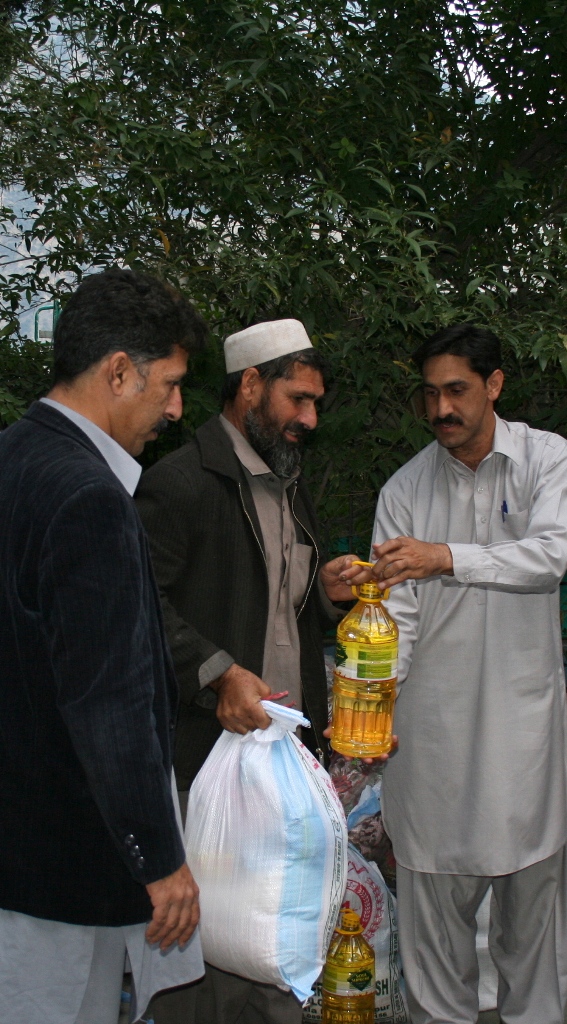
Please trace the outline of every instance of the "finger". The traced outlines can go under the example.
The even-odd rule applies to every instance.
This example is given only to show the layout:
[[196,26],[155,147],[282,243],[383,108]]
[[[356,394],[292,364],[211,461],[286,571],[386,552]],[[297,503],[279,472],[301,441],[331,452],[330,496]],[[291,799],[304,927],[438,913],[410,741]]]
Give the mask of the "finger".
[[272,720],[266,712],[259,702],[252,705],[248,714],[247,719],[251,724],[251,729],[257,729],[255,728],[266,729],[271,725]]
[[152,920],[146,929],[145,937],[149,944],[156,944],[156,938],[158,931],[158,927],[156,923]]
[[190,875],[190,881],[178,903],[178,919],[168,935],[162,941],[170,947],[176,940],[180,946],[187,942],[194,930],[199,920],[200,913],[199,902],[199,889]]
[[394,559],[390,556],[386,556],[374,565],[374,577],[381,583],[407,568],[407,563],[399,559]]
[[231,710],[225,711],[221,710],[217,710],[217,717],[223,729],[233,733],[237,733],[242,735],[250,731],[249,726],[242,721],[240,715],[236,715]]
[[157,944],[161,942],[168,933],[170,926],[168,923],[171,906],[168,902],[167,904],[161,904],[155,907],[153,912],[152,919],[146,930],[146,939],[152,944]]
[[406,581],[416,579],[415,571],[412,572],[411,569],[406,569],[391,576],[385,577],[381,582],[381,586],[384,590],[389,589],[398,584]]
[[404,537],[398,537],[383,542],[381,545],[373,544],[372,549],[375,557],[379,558],[386,554],[398,551],[406,545],[408,538]]
[[236,722],[231,718],[224,719],[223,717],[219,716],[220,723],[226,731],[238,734],[243,735],[251,731],[248,727],[242,725],[238,722]]
[[180,946],[184,946],[188,941],[195,930],[199,921],[200,914],[198,900],[195,900],[190,909],[189,917],[178,938],[178,942]]
[[327,567],[332,567],[333,573],[337,575],[351,567],[353,562],[357,556],[351,553],[346,555],[341,556],[329,563],[327,563]]
[[178,939],[178,945],[183,949],[195,931],[198,924],[198,916],[197,919],[193,921],[187,926]]
[[165,923],[161,930],[157,940],[161,949],[166,949],[175,943],[180,935],[187,925],[188,917],[184,911],[183,904],[176,901],[171,907]]
[[254,703],[245,707],[239,706],[226,708],[220,707],[217,712],[217,716],[222,726],[228,731],[238,733],[242,735],[254,730],[258,728],[265,729],[271,724],[271,720],[259,703]]
[[182,937],[188,929],[189,924],[191,917],[189,910],[182,905],[180,909],[179,915],[175,923],[169,930],[160,942],[160,949],[165,950],[169,948],[176,942],[180,943]]
[[354,585],[359,585],[366,582],[372,578],[372,569],[369,567],[361,570],[359,566],[353,566],[349,569],[346,569],[342,571],[339,577],[339,581]]

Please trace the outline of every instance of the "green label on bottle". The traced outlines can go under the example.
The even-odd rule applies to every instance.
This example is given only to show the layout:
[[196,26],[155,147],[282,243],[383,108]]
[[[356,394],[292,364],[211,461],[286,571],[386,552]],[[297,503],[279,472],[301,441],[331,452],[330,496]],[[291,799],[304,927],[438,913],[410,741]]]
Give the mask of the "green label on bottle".
[[357,998],[373,990],[375,986],[375,976],[371,965],[353,970],[352,967],[327,963],[324,969],[322,981],[323,990],[333,995]]
[[348,678],[377,681],[395,678],[397,674],[397,662],[398,646],[397,639],[381,645],[362,644],[357,642],[347,643],[337,641],[335,661],[342,675]]
[[362,970],[356,971],[348,975],[348,982],[356,989],[361,992],[373,983],[373,976],[371,971],[367,969]]

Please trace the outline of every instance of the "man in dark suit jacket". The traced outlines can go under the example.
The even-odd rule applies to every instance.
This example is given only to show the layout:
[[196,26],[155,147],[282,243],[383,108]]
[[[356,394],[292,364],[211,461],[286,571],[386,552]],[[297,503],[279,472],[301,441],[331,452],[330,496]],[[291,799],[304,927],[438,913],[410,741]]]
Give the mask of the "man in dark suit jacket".
[[198,921],[198,892],[186,863],[171,790],[171,739],[177,704],[177,691],[144,531],[131,497],[141,469],[133,459],[164,425],[181,416],[180,382],[186,370],[188,349],[201,346],[205,324],[178,292],[146,275],[116,269],[87,278],[65,306],[54,335],[54,389],[0,436],[0,837],[0,1020],[33,1024],[116,1023],[126,948],[130,956],[138,990],[137,1020],[157,982],[148,974],[149,950],[144,951],[144,933],[166,967],[164,987],[198,976],[203,970],[197,940],[182,951]]

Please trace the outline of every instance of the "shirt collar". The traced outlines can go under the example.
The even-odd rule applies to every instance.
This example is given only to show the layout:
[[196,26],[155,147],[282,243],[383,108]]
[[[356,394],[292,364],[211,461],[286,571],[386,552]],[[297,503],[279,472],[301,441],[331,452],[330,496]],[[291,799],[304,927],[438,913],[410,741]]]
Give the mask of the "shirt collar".
[[220,421],[230,438],[232,442],[235,453],[242,464],[253,476],[267,474],[271,474],[271,470],[252,447],[242,433],[221,413]]
[[498,452],[509,458],[514,462],[519,465],[521,460],[517,445],[515,436],[510,429],[510,425],[495,414],[496,423],[493,447],[493,452]]
[[43,398],[39,400],[51,406],[56,409],[70,420],[86,434],[103,456],[108,465],[130,496],[134,495],[142,470],[141,466],[108,434],[90,420],[74,410],[58,402],[48,398]]
[[[495,452],[501,454],[519,464],[519,457],[514,437],[507,422],[494,413],[495,419],[495,430],[492,449],[490,453],[484,458],[488,458]],[[437,442],[437,446],[435,476],[447,460],[450,459],[454,462],[460,462],[452,456],[450,450],[445,448]]]
[[[219,419],[231,440],[237,457],[241,463],[253,476],[264,475],[274,476],[273,472],[266,464],[252,447],[242,433],[221,413]],[[289,483],[296,479],[299,474],[299,469],[296,469],[288,479],[283,483],[286,488]]]

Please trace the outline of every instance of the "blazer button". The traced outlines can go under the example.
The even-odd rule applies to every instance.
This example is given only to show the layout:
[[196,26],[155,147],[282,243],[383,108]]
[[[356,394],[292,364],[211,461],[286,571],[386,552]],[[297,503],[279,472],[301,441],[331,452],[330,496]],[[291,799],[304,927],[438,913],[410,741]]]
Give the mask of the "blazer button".
[[145,859],[141,856],[140,856],[137,861],[138,866],[141,870],[143,868],[145,863]]
[[131,847],[135,842],[135,837],[131,834],[125,838],[124,842],[127,847]]
[[130,850],[130,855],[134,857],[138,856],[140,854],[140,850],[139,846],[135,845]]

